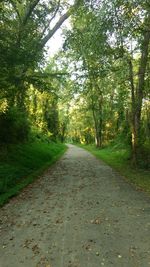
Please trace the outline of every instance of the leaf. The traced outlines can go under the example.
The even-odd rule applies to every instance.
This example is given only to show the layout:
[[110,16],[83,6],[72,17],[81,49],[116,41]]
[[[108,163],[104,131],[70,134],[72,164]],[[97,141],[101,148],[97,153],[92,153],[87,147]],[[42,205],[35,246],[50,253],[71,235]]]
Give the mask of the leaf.
[[91,220],[91,224],[101,224],[101,222],[102,222],[100,218],[95,218],[97,219]]

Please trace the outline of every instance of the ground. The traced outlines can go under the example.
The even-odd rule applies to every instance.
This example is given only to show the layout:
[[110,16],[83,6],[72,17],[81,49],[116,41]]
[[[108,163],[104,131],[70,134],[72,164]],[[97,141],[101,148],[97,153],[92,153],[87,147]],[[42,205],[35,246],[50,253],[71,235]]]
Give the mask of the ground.
[[24,189],[20,195],[14,198],[0,210],[0,267],[98,267],[102,266],[111,267],[146,267],[150,266],[150,198],[143,192],[137,191],[107,165],[101,162],[88,152],[70,144],[68,150],[63,157],[37,180],[31,185]]

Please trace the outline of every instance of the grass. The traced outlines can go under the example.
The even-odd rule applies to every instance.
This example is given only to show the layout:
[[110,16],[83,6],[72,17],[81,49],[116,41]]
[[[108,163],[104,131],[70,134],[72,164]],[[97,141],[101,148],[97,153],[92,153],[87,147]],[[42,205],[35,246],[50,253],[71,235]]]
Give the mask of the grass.
[[3,147],[0,152],[0,207],[11,197],[18,194],[23,188],[34,181],[40,174],[60,157],[66,150],[66,146],[62,144],[56,143],[49,143],[51,144],[40,142],[36,142],[28,144],[13,145],[6,148]]
[[124,177],[125,179],[136,187],[136,189],[141,190],[147,192],[150,196],[150,175],[148,170],[147,169],[135,168],[132,166],[130,159],[130,152],[128,148],[110,147],[105,148],[101,149],[97,149],[94,145],[80,145],[80,147],[84,148],[90,152],[98,158],[102,160],[112,167]]

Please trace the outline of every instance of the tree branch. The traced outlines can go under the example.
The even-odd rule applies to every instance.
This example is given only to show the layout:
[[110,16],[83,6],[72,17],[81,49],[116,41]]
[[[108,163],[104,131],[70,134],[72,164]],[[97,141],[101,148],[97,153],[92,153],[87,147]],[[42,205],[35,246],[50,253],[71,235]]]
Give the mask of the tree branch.
[[82,0],[76,0],[74,5],[70,7],[70,8],[65,14],[60,17],[60,18],[56,23],[54,27],[50,30],[49,31],[47,35],[41,40],[40,46],[42,49],[49,40],[61,26],[64,22],[64,21],[68,19],[68,18],[72,13],[75,9],[76,7],[77,9],[79,5]]
[[47,35],[42,39],[41,43],[40,45],[42,49],[48,41],[55,33],[61,26],[64,22],[71,14],[68,10],[63,16],[62,14],[62,16],[57,22],[53,28],[53,29],[49,31]]
[[24,17],[22,21],[22,24],[25,25],[27,23],[28,19],[31,15],[34,9],[40,1],[41,0],[35,0],[31,2],[31,3],[26,9]]
[[50,24],[55,17],[59,9],[60,5],[60,0],[59,0],[57,6],[56,11],[55,9],[54,13],[48,22],[45,26],[45,27],[41,35],[42,38],[45,32],[48,28],[50,25]]

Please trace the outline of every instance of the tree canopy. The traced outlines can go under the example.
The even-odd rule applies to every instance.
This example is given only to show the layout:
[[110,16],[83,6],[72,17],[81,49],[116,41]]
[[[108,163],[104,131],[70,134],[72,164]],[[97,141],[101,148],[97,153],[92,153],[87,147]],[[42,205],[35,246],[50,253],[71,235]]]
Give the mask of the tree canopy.
[[[131,155],[133,162],[137,163],[139,156],[147,157],[147,152],[150,148],[149,140],[150,132],[149,92],[150,78],[149,70],[150,62],[150,4],[148,0],[127,0],[94,0],[90,1],[82,0],[69,1],[61,0],[48,1],[44,0],[25,1],[13,0],[5,0],[0,3],[0,42],[1,58],[0,81],[0,126],[1,130],[0,142],[15,142],[29,138],[31,132],[41,132],[45,133],[54,140],[82,142],[89,143],[95,142],[98,148],[116,140],[120,141],[131,148]],[[70,16],[70,28],[63,31],[64,44],[62,50],[46,63],[46,44]]]

